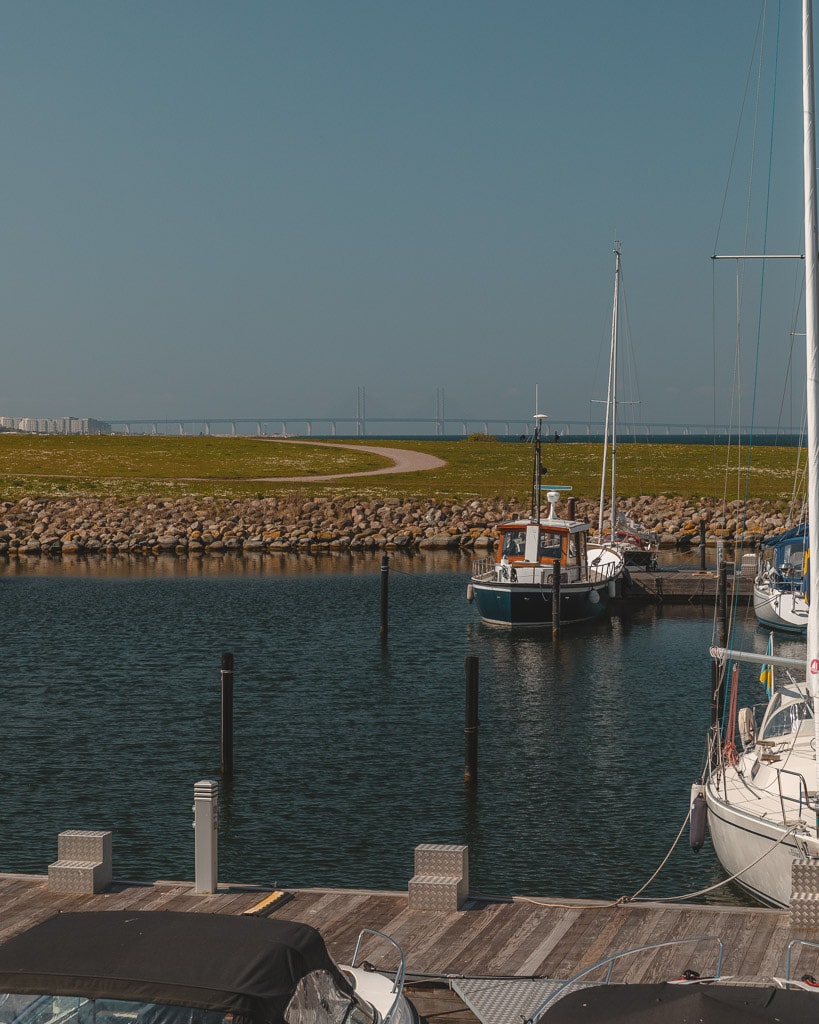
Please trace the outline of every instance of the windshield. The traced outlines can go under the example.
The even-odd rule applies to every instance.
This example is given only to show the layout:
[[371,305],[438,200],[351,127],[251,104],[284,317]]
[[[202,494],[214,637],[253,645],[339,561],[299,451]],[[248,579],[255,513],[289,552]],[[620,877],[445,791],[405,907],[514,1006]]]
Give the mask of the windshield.
[[539,543],[538,556],[539,560],[548,559],[559,559],[562,555],[562,535],[558,533],[554,533],[545,531],[541,531],[539,538]]
[[378,1015],[372,1007],[355,996],[341,992],[328,972],[317,969],[300,980],[286,1009],[285,1016],[288,1024],[378,1024]]
[[502,556],[509,558],[523,558],[525,551],[525,529],[511,529],[503,532]]
[[765,724],[764,733],[764,738],[768,739],[779,736],[784,736],[798,732],[801,722],[812,718],[812,711],[807,701],[794,701],[774,711]]
[[196,1009],[170,1005],[107,999],[91,999],[75,996],[7,994],[0,995],[0,1024],[224,1024],[250,1024],[250,1018],[218,1011]]

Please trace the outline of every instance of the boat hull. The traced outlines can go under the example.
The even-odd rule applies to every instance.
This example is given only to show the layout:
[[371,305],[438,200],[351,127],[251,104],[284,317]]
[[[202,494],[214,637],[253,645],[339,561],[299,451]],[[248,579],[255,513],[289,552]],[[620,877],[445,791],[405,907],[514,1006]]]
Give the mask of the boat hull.
[[[481,581],[473,578],[471,585],[475,603],[482,620],[490,625],[536,627],[551,626],[553,597],[551,586],[505,581]],[[610,604],[609,587],[607,583],[586,584],[565,584],[561,587],[560,600],[560,624],[588,621],[605,614]]]
[[773,907],[788,907],[791,895],[791,863],[796,858],[802,855],[792,834],[783,840],[784,826],[747,813],[739,807],[721,799],[713,783],[706,787],[707,814],[709,830],[716,855],[726,872],[731,876],[738,875],[734,882],[761,903]]
[[753,597],[755,614],[760,624],[766,627],[797,634],[805,634],[807,630],[808,604],[800,592],[781,590],[766,584],[755,583]]

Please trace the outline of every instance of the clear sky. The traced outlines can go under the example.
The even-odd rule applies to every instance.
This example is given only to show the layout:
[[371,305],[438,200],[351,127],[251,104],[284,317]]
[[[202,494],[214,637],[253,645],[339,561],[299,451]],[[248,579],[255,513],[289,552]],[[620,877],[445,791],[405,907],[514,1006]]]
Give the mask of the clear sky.
[[[627,332],[637,369],[642,422],[709,423],[714,421],[714,362],[718,366],[717,421],[732,417],[734,268],[718,265],[715,315],[712,260],[761,6],[756,0],[562,0],[138,0],[6,0],[0,7],[3,148],[0,250],[0,415],[129,418],[355,416],[360,388],[365,388],[367,416],[431,416],[443,390],[448,417],[528,418],[537,384],[541,408],[553,421],[600,417],[591,400],[605,397],[615,238],[622,244]],[[782,15],[768,250],[802,253],[799,0],[784,0]],[[766,270],[766,293],[782,302],[760,337],[760,363],[768,382],[753,398],[756,327],[743,338],[743,419],[768,424],[800,417],[801,399],[782,411],[794,284],[793,264]],[[742,250],[748,144],[740,141],[718,248]],[[763,197],[767,186],[769,99],[762,99],[754,188]],[[805,356],[796,348],[798,396]]]

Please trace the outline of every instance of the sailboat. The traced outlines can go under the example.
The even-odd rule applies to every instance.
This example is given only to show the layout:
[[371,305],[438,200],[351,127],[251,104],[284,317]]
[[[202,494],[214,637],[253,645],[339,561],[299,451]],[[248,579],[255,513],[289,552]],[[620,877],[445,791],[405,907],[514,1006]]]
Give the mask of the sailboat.
[[809,593],[807,573],[808,560],[807,555],[809,541],[807,523],[802,523],[797,526],[766,540],[760,549],[753,591],[754,611],[759,622],[763,626],[793,633],[806,633],[809,608]]
[[[712,647],[716,667],[707,777],[692,789],[692,846],[698,849],[703,803],[715,852],[723,867],[738,884],[764,904],[781,907],[791,905],[794,858],[818,858],[819,765],[817,761],[819,680],[819,601],[813,599],[808,608],[805,661],[778,657],[774,653],[753,654]],[[818,256],[813,61],[812,2],[802,0],[803,144],[805,298],[808,464],[808,522],[819,523],[819,326],[817,322],[817,268]],[[759,724],[752,708],[735,709],[740,661],[761,664],[770,697]],[[816,559],[809,559],[810,593],[819,595]],[[728,708],[724,727],[721,721],[726,703]]]
[[[545,414],[535,414],[534,447],[531,517],[499,524],[495,555],[474,561],[466,599],[475,602],[482,620],[488,624],[506,626],[545,626],[553,624],[553,607],[558,610],[560,623],[580,622],[598,617],[608,606],[624,570],[623,556],[613,548],[588,545],[589,523],[564,517],[557,514],[557,502],[572,488],[567,485],[542,485],[541,429]],[[549,503],[548,514],[542,515],[541,494],[544,489]]]
[[[602,544],[613,548],[623,555],[626,566],[646,568],[655,566],[658,546],[656,535],[630,519],[618,509],[617,490],[617,408],[618,354],[620,307],[621,257],[620,243],[616,241],[614,250],[615,258],[615,269],[608,384],[599,510],[599,521],[598,534]],[[604,534],[604,514],[606,485],[609,462],[609,438],[610,442],[610,519],[609,532]]]

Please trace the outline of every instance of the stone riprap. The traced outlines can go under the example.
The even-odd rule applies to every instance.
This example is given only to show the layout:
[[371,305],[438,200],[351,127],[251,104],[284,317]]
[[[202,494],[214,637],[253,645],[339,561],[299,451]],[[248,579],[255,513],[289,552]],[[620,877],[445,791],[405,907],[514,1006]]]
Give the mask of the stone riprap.
[[[125,505],[115,499],[68,498],[28,499],[0,503],[0,556],[81,554],[204,555],[208,553],[394,549],[449,549],[486,550],[494,547],[498,523],[529,515],[525,504],[496,499],[437,502],[430,499],[401,500],[332,498],[310,499],[301,494],[292,496],[237,500],[189,497],[169,501],[147,497]],[[622,511],[656,533],[664,549],[699,543],[704,522],[707,545],[723,541],[753,542],[796,523],[777,504],[760,501],[745,509],[739,500],[725,505],[714,501],[645,496],[622,501]],[[592,522],[592,535],[596,534],[597,502],[576,500],[575,517]],[[567,511],[565,502],[558,514]]]

